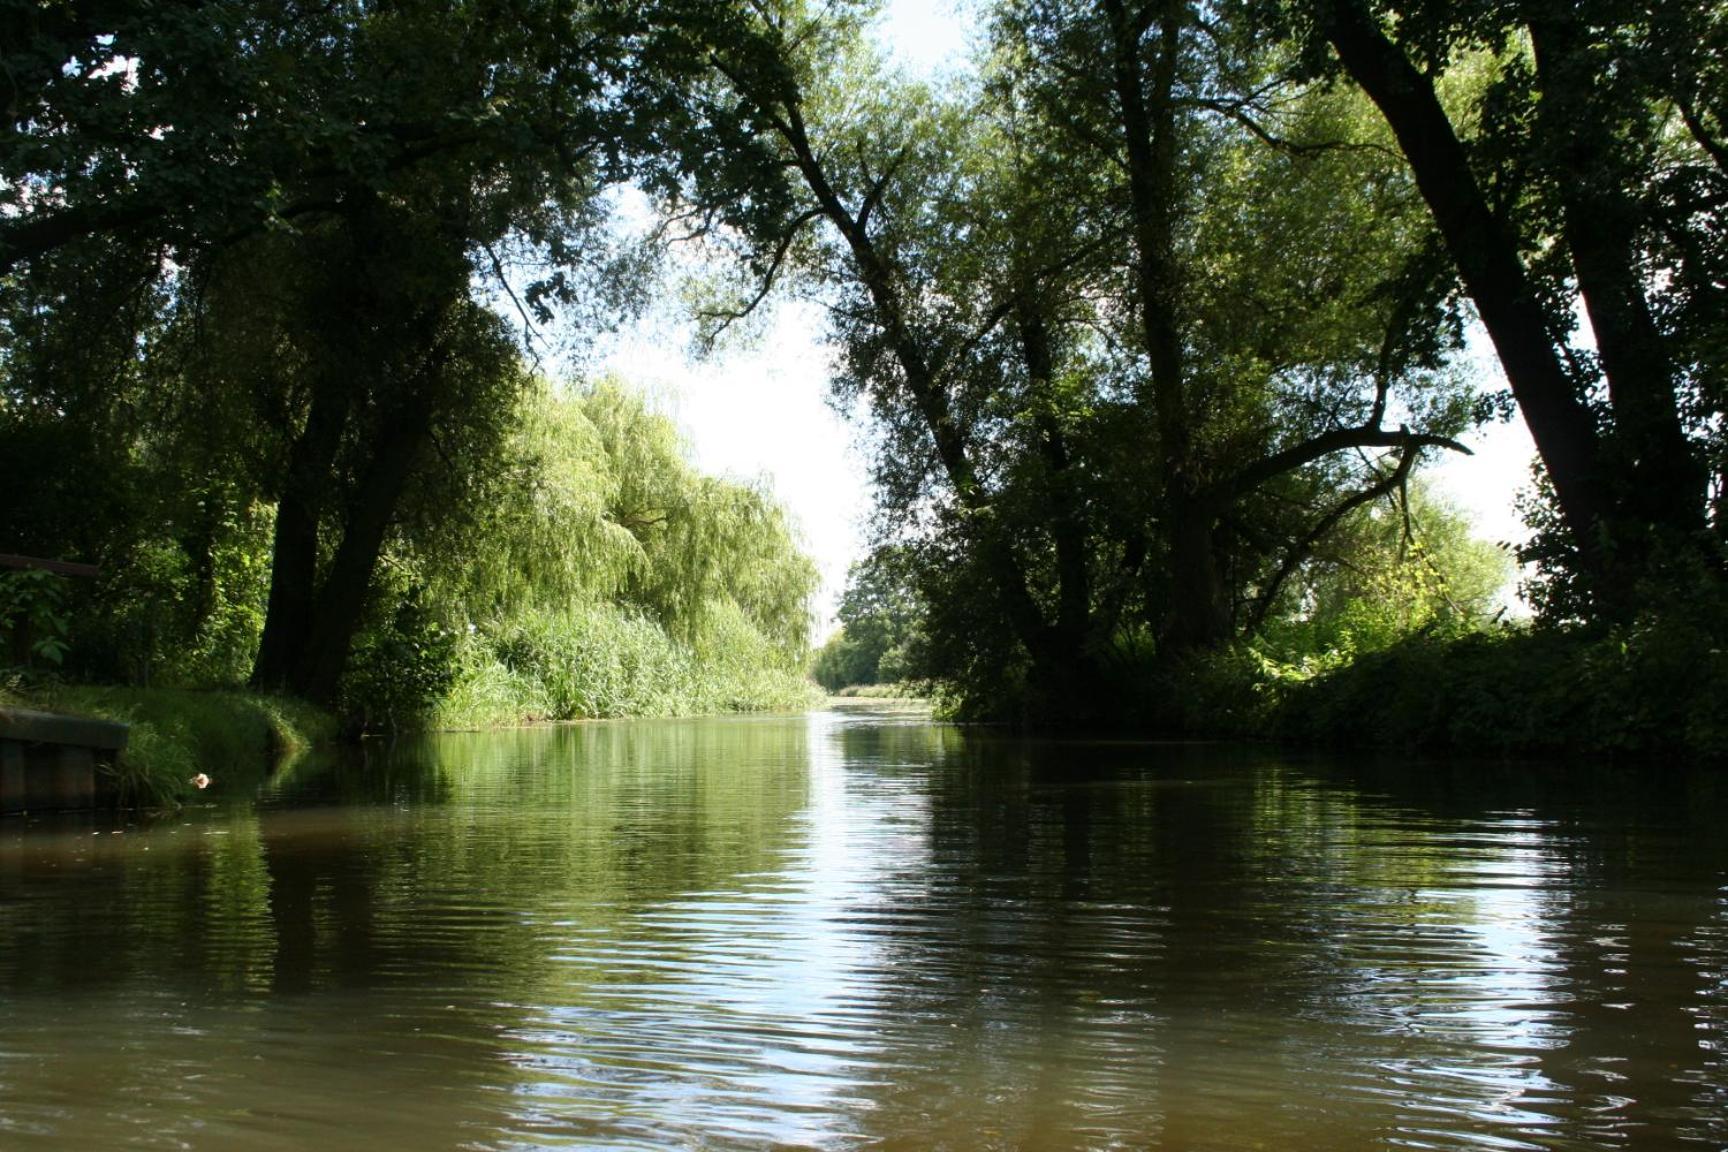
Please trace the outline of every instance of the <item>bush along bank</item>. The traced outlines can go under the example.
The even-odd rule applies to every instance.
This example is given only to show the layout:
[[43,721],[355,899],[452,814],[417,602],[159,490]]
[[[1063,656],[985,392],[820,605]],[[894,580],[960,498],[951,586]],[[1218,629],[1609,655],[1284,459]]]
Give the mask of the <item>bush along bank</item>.
[[1127,698],[1137,701],[1130,727],[1171,735],[1255,739],[1341,748],[1383,748],[1469,756],[1534,758],[1585,757],[1622,761],[1728,763],[1728,650],[1718,630],[1699,620],[1668,619],[1608,630],[1504,626],[1462,633],[1413,635],[1376,650],[1320,660],[1281,662],[1250,645],[1187,658],[1148,672]]
[[820,700],[817,689],[744,620],[722,620],[698,643],[680,640],[645,616],[608,605],[592,605],[530,612],[494,628],[478,631],[458,646],[451,683],[428,711],[427,724],[438,729],[473,729],[545,721],[800,710]]
[[1599,632],[1552,629],[1501,629],[1448,639],[1417,636],[1311,678],[1270,679],[1267,733],[1289,739],[1330,744],[1416,747],[1460,753],[1529,756],[1592,755],[1632,760],[1663,758],[1715,762],[1728,761],[1728,651],[1718,630],[1698,621],[1670,619]]

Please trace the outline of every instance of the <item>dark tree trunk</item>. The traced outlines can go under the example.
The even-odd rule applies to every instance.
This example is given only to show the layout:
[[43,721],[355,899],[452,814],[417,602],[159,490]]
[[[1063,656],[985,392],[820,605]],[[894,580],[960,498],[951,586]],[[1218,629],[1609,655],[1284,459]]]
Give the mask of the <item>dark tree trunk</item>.
[[301,663],[310,629],[317,582],[319,522],[332,488],[332,470],[348,414],[346,393],[335,381],[326,379],[315,395],[305,428],[291,446],[287,472],[279,498],[274,528],[271,576],[264,628],[251,679],[252,687],[268,692],[291,689],[294,669]]
[[1218,557],[1217,513],[1207,504],[1197,500],[1183,500],[1175,504],[1170,515],[1170,554],[1171,613],[1161,640],[1166,650],[1181,651],[1216,648],[1228,641],[1234,632],[1228,595]]
[[1034,659],[1033,673],[1045,718],[1059,722],[1094,720],[1105,712],[1107,695],[1097,655],[1097,643],[1104,638],[1092,604],[1091,538],[1064,431],[1047,396],[1054,380],[1055,362],[1048,326],[1036,307],[1033,286],[1025,286],[1017,313],[1021,350],[1031,389],[1038,452],[1044,467],[1047,527],[1055,553],[1057,586],[1054,624],[1040,625],[1038,638],[1028,644]]
[[1030,286],[1022,291],[1022,306],[1018,311],[1021,349],[1032,392],[1039,453],[1044,466],[1049,512],[1048,524],[1056,555],[1057,583],[1057,614],[1052,641],[1060,648],[1078,653],[1090,644],[1093,630],[1089,535],[1075,481],[1065,435],[1051,402],[1043,398],[1054,384],[1054,357],[1045,320],[1033,304]]
[[1550,144],[1549,160],[1561,201],[1563,233],[1594,335],[1612,406],[1616,511],[1633,532],[1643,525],[1667,530],[1672,537],[1693,538],[1703,529],[1707,471],[1683,431],[1677,403],[1673,360],[1645,296],[1636,254],[1641,213],[1625,191],[1632,176],[1627,158],[1616,153],[1615,108],[1604,108],[1597,61],[1586,51],[1572,14],[1529,23],[1542,95],[1542,132]]
[[1175,249],[1174,205],[1178,204],[1176,86],[1182,27],[1189,12],[1183,0],[1166,0],[1154,10],[1157,39],[1149,90],[1141,63],[1143,30],[1120,0],[1104,0],[1112,41],[1112,71],[1127,160],[1142,332],[1150,365],[1151,400],[1161,452],[1170,572],[1170,599],[1159,639],[1166,649],[1217,647],[1232,635],[1227,600],[1216,553],[1217,506],[1201,492],[1201,468],[1194,456],[1192,423],[1179,319],[1180,272]]
[[352,499],[342,538],[317,595],[311,625],[299,658],[290,673],[289,688],[298,695],[318,703],[333,703],[370,593],[372,578],[390,525],[408,481],[431,433],[432,409],[428,397],[408,397],[402,408],[375,433],[375,453]]
[[1397,138],[1449,252],[1493,342],[1510,385],[1552,483],[1566,527],[1588,572],[1600,576],[1605,570],[1600,538],[1606,510],[1599,441],[1594,421],[1563,366],[1548,329],[1548,321],[1518,255],[1514,239],[1490,211],[1467,161],[1467,157],[1428,77],[1417,70],[1357,0],[1319,0],[1320,25],[1346,69],[1379,108]]

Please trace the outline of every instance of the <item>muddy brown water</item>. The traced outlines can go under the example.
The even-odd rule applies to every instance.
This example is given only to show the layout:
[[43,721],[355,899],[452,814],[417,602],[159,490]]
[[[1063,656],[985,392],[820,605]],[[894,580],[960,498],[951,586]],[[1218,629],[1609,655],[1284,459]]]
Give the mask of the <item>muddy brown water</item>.
[[1336,760],[1228,746],[1028,739],[932,724],[919,712],[854,710],[785,717],[623,722],[373,743],[340,763],[311,763],[156,823],[7,819],[0,823],[0,1149],[892,1148],[897,1149],[1552,1149],[1728,1147],[1728,782],[1670,771]]

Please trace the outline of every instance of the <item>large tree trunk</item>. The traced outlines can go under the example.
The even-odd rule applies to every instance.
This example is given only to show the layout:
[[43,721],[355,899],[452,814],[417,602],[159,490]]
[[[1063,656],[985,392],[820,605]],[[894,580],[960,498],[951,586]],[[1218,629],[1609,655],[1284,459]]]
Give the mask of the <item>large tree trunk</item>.
[[1046,719],[1071,722],[1095,719],[1106,710],[1107,691],[1098,657],[1099,625],[1094,612],[1091,573],[1091,537],[1065,434],[1049,396],[1054,383],[1055,363],[1048,325],[1037,307],[1033,285],[1025,285],[1016,311],[1022,357],[1029,379],[1038,452],[1043,465],[1045,489],[1040,495],[1047,509],[1046,526],[1055,553],[1056,597],[1054,623],[1044,626],[1040,620],[1039,634],[1030,647],[1034,661],[1033,675]]
[[[402,260],[426,261],[425,238],[407,232],[376,199],[362,197],[349,214],[338,243],[347,246],[329,253],[328,278],[315,311],[324,358],[305,428],[293,445],[277,513],[271,587],[264,633],[252,680],[258,688],[287,691],[324,704],[334,701],[387,531],[429,432],[444,380],[446,326],[453,304],[465,295],[466,263],[451,257],[442,287],[395,269]],[[362,471],[357,479],[341,483],[333,472],[349,433],[361,431]],[[321,576],[319,569],[320,536],[333,512],[340,515],[335,551]],[[362,398],[382,411],[374,428],[357,425]],[[461,253],[461,244],[440,236],[441,253]]]
[[1216,647],[1230,638],[1231,628],[1226,595],[1216,553],[1217,506],[1201,492],[1203,469],[1195,458],[1193,418],[1189,401],[1179,316],[1180,271],[1175,250],[1174,206],[1178,203],[1176,87],[1182,28],[1189,14],[1185,0],[1167,0],[1156,9],[1157,42],[1149,87],[1141,63],[1143,32],[1120,0],[1104,0],[1113,46],[1111,65],[1127,160],[1142,333],[1150,365],[1151,404],[1159,437],[1170,571],[1170,601],[1159,639],[1167,650]]
[[1450,254],[1494,344],[1509,383],[1551,481],[1567,529],[1587,571],[1600,577],[1606,571],[1600,537],[1607,511],[1597,430],[1551,339],[1546,316],[1517,253],[1515,241],[1490,211],[1472,172],[1465,153],[1428,77],[1417,70],[1357,0],[1318,0],[1319,24],[1348,72],[1376,104],[1394,132]]
[[[1683,429],[1676,399],[1675,367],[1665,340],[1650,309],[1638,267],[1636,246],[1641,214],[1625,190],[1633,175],[1627,158],[1615,152],[1617,108],[1603,107],[1610,94],[1599,91],[1598,61],[1588,52],[1573,14],[1529,23],[1541,92],[1541,125],[1562,206],[1562,226],[1578,285],[1592,327],[1612,406],[1616,509],[1629,534],[1651,526],[1681,539],[1693,538],[1704,528],[1705,469]],[[1635,541],[1620,539],[1615,543],[1639,551]]]
[[289,687],[295,694],[318,703],[333,703],[371,590],[371,583],[386,535],[413,469],[431,435],[432,411],[429,395],[405,397],[402,408],[375,433],[375,453],[353,497],[340,543],[319,590],[309,632],[299,658],[290,673]]
[[1216,648],[1230,639],[1234,631],[1228,594],[1218,556],[1217,514],[1206,502],[1186,498],[1175,503],[1169,516],[1171,613],[1162,640],[1165,649],[1176,651]]
[[310,629],[317,582],[319,523],[332,483],[332,470],[348,414],[348,400],[339,383],[326,378],[317,391],[304,429],[291,446],[286,477],[279,497],[274,528],[271,578],[262,638],[251,677],[252,687],[266,691],[285,691],[292,687],[293,670],[300,664]]

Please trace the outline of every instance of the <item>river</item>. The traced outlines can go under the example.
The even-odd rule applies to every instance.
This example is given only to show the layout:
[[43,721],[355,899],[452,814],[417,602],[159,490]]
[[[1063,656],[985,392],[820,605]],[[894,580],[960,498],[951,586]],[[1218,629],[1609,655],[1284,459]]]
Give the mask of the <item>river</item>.
[[739,1148],[1041,1149],[1724,1148],[1728,1138],[1728,781],[1669,771],[1337,759],[1226,745],[1035,739],[934,724],[918,712],[858,709],[797,716],[620,722],[370,743],[339,762],[305,762],[253,789],[218,781],[209,803],[151,823],[68,817],[0,822],[0,1149],[322,1149]]

